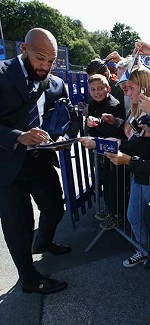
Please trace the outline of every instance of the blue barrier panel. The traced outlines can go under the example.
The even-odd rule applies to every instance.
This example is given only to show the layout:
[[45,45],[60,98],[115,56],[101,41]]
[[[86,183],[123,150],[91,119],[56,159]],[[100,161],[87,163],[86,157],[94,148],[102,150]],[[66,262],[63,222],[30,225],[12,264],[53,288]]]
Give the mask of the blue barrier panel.
[[61,169],[62,179],[66,205],[67,211],[71,214],[73,222],[79,221],[79,208],[81,208],[82,215],[86,213],[86,202],[88,203],[88,207],[91,208],[92,206],[92,195],[95,199],[94,189],[95,179],[94,174],[93,161],[90,154],[91,152],[86,149],[78,143],[73,144],[74,155],[71,155],[71,151],[67,149],[63,150],[59,152],[59,157]]
[[84,90],[84,101],[87,102],[88,90],[88,80],[87,82],[88,79],[87,74],[83,74],[83,78]]
[[[80,151],[77,143],[74,146],[75,153],[75,157],[77,176],[77,180],[79,189],[79,193],[77,197],[77,201],[78,207],[81,207],[82,214],[86,214],[86,207],[85,202],[88,202],[88,207],[91,208],[92,206],[92,200],[91,196],[94,195],[94,172],[93,165],[91,162],[90,155],[91,151],[87,151],[82,145]],[[89,159],[89,167],[88,165],[87,156]],[[82,164],[80,164],[81,162],[81,157],[82,159]],[[91,183],[90,181],[91,178]]]
[[78,148],[78,144],[77,142],[74,146],[75,156],[76,169],[77,175],[77,179],[78,183],[79,193],[77,197],[78,201],[77,203],[79,203],[80,200],[80,205],[77,206],[81,206],[82,215],[83,214],[87,213],[86,212],[85,204],[85,200],[83,198],[84,191],[83,187],[81,171],[80,161],[80,157]]
[[[83,169],[84,173],[85,185],[86,192],[84,190],[84,197],[88,203],[88,207],[91,208],[92,206],[92,204],[91,195],[95,194],[93,192],[93,191],[95,188],[95,175],[93,166],[93,162],[92,151],[90,151],[88,152],[89,162],[89,169],[88,171],[87,160],[86,150],[82,145],[81,148],[82,156],[84,171]],[[89,176],[91,179],[91,183],[90,185]],[[89,173],[90,171],[90,175]],[[86,197],[85,196],[86,193]]]
[[82,102],[86,101],[88,92],[87,78],[87,74],[78,72],[76,73],[75,78],[76,82],[73,82],[73,76],[72,72],[68,72],[67,77],[68,86],[69,96],[71,100],[73,105],[78,105],[79,102],[84,101]]
[[[81,209],[82,214],[86,214],[86,203],[88,204],[88,208],[92,208],[92,195],[95,201],[95,195],[94,191],[95,187],[95,180],[93,162],[93,152],[84,148],[80,143],[72,144],[71,150],[67,149],[63,150],[59,152],[59,157],[62,177],[63,187],[67,210],[71,215],[74,226],[75,222],[79,220],[79,209]],[[85,74],[76,73],[76,84],[73,83],[73,76],[71,72],[68,72],[67,76],[69,96],[71,100],[73,105],[76,106],[76,111],[79,117],[80,125],[80,136],[84,135],[83,121],[83,117],[82,112],[80,112],[77,105],[81,100],[84,101],[86,100],[87,92],[87,75]],[[59,71],[59,77],[63,79],[63,71]]]
[[73,86],[72,73],[70,72],[68,72],[67,77],[68,86],[69,96],[71,101],[73,105],[76,105],[77,104],[76,97],[75,96],[73,87],[75,86]]
[[79,220],[79,216],[78,207],[76,203],[76,196],[74,180],[73,173],[70,150],[66,149],[59,152],[59,156],[61,169],[63,186],[67,210],[69,211],[72,217],[73,222]]
[[79,72],[77,73],[76,74],[76,79],[77,95],[76,97],[77,103],[81,101],[86,102],[88,91],[87,74],[83,73],[82,76],[80,72]]
[[[76,92],[77,97],[76,95],[78,102],[83,101],[84,101],[84,91],[83,84],[81,82],[80,77],[80,73],[76,73],[76,90],[77,94]],[[82,95],[83,93],[83,97]]]

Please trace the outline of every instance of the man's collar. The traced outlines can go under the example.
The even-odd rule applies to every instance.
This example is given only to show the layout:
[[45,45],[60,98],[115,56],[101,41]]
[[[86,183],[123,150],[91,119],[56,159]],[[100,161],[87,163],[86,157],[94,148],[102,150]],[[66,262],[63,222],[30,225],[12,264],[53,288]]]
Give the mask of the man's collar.
[[17,56],[22,69],[26,79],[28,78],[28,74],[25,68],[22,58],[22,54],[20,54]]

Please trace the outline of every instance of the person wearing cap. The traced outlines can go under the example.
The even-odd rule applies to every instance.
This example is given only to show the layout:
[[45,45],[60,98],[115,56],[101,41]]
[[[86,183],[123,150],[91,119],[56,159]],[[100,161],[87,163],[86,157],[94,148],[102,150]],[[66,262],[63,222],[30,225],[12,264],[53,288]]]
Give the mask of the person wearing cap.
[[111,75],[111,79],[115,81],[119,80],[118,79],[117,72],[117,66],[115,62],[111,61],[110,60],[107,64],[107,66],[110,71]]
[[[116,65],[118,80],[117,82],[124,94],[124,104],[125,108],[126,116],[125,120],[124,119],[116,118],[115,117],[111,115],[105,114],[102,115],[102,119],[106,122],[111,123],[109,124],[114,124],[119,127],[122,125],[123,126],[125,121],[126,119],[127,120],[130,113],[131,103],[130,98],[127,94],[128,90],[127,82],[126,81],[119,83],[120,79],[128,67],[128,66],[131,61],[132,56],[128,56],[125,58],[121,58],[116,64]],[[110,63],[113,63],[113,61],[110,61]],[[115,61],[115,57],[114,55],[114,59]],[[112,55],[111,57],[113,57]]]
[[[123,58],[117,63],[116,66],[117,73],[118,79],[119,80],[125,71],[128,67],[129,63],[131,59],[131,56],[127,56],[129,57]],[[124,93],[124,100],[126,115],[126,117],[131,106],[130,99],[131,98],[127,95],[128,89],[128,87],[126,82],[123,82],[119,84],[120,87]]]

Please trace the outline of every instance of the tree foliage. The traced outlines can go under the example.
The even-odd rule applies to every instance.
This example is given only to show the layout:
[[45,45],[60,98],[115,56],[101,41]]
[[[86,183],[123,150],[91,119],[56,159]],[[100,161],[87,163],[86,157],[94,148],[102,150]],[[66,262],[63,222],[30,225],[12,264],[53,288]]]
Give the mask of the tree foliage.
[[70,62],[71,64],[85,66],[96,56],[94,51],[92,47],[87,40],[76,40],[72,45],[72,50],[71,48],[69,52]]
[[[132,53],[132,50],[133,52],[135,42],[139,39],[139,35],[135,32],[134,32],[130,26],[126,26],[125,24],[117,23],[114,26],[112,31],[111,32],[112,39],[118,46],[120,52],[125,56]],[[125,53],[122,53],[123,52]]]
[[4,39],[9,40],[16,40],[23,41],[28,30],[34,27],[41,27],[50,30],[56,38],[59,46],[60,45],[68,47],[70,63],[79,65],[86,66],[90,60],[96,57],[105,58],[111,51],[117,50],[122,55],[123,51],[124,56],[132,53],[135,41],[139,39],[139,35],[133,31],[131,27],[120,23],[115,24],[110,34],[105,30],[102,31],[98,30],[94,32],[89,32],[85,30],[81,21],[79,20],[73,20],[67,16],[63,16],[59,11],[48,6],[47,5],[36,0],[27,2],[23,2],[20,0],[3,0],[0,4],[0,15],[3,29]]

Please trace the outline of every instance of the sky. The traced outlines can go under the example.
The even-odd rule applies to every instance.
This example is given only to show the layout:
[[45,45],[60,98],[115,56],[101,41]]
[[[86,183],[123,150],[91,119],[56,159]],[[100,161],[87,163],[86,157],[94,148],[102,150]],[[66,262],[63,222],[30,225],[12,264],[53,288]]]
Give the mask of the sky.
[[137,32],[142,40],[150,43],[150,0],[143,0],[143,9],[142,6],[142,2],[129,0],[123,0],[125,1],[117,0],[113,1],[111,0],[107,0],[107,2],[98,0],[91,1],[79,0],[40,0],[40,1],[57,10],[63,15],[69,16],[73,20],[77,19],[81,21],[85,29],[89,31],[106,30],[110,32],[113,28],[116,22],[121,23],[131,27],[133,31]]

